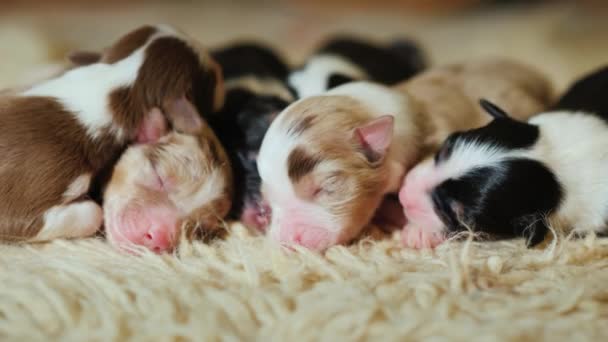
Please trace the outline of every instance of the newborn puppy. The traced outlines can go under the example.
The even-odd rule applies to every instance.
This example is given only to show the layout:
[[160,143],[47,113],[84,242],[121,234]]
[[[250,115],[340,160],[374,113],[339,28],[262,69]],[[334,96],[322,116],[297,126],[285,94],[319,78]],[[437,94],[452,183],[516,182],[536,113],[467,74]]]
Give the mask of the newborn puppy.
[[[478,98],[488,98],[509,109],[514,117],[523,120],[547,108],[552,98],[552,85],[545,76],[533,68],[510,59],[486,59],[435,67],[427,70],[396,86],[397,90],[409,94],[411,99],[415,102],[423,119],[419,120],[421,124],[421,155],[434,154],[450,133],[457,131],[480,127],[488,123],[490,119],[478,104]],[[385,226],[389,225],[402,227],[405,219],[399,200],[387,197],[376,214],[374,222]]]
[[526,120],[532,115],[545,110],[553,103],[552,86],[546,76],[530,66],[508,59],[485,59],[436,67],[427,70],[397,86],[400,91],[407,92],[417,103],[423,113],[427,118],[423,144],[431,153],[437,150],[450,133],[480,127],[488,123],[491,119],[478,104],[479,98],[485,98],[505,109],[515,119]]
[[384,86],[366,82],[354,82],[336,88],[322,95],[302,99],[290,105],[273,121],[262,143],[258,159],[258,167],[262,182],[262,193],[272,209],[272,217],[269,233],[272,238],[286,245],[298,244],[314,250],[322,250],[332,245],[348,241],[357,236],[370,220],[385,194],[398,191],[406,169],[418,159],[421,125],[417,120],[422,118],[416,111],[407,95]]
[[295,99],[286,83],[288,68],[282,58],[269,48],[255,43],[240,43],[212,52],[214,58],[223,69],[226,85],[226,101],[221,111],[212,117],[210,122],[228,152],[235,175],[235,195],[230,217],[241,220],[244,225],[252,229],[261,231],[268,223],[268,209],[261,199],[259,177],[256,160],[264,136],[274,117]]
[[215,231],[230,209],[232,193],[232,173],[228,158],[219,141],[210,128],[204,125],[201,133],[197,135],[189,135],[173,132],[161,138],[157,143],[134,145],[125,152],[115,167],[110,181],[104,193],[104,213],[106,236],[111,243],[117,246],[127,248],[134,245],[142,245],[157,253],[169,251],[175,247],[182,232],[188,237],[192,237],[195,233],[206,233]]
[[409,221],[403,231],[403,241],[406,246],[417,248],[433,247],[445,240],[450,234],[467,228],[501,238],[526,237],[528,246],[533,246],[543,241],[550,225],[559,231],[598,232],[605,230],[608,217],[608,185],[603,180],[608,168],[608,105],[602,94],[608,84],[608,67],[581,79],[557,103],[553,111],[537,115],[526,122],[517,121],[491,102],[482,99],[482,106],[494,119],[484,127],[454,134],[449,137],[434,157],[416,166],[407,176],[399,197]]
[[399,40],[388,46],[377,45],[358,38],[346,36],[339,36],[328,41],[319,48],[307,61],[304,66],[289,75],[289,83],[295,90],[299,98],[317,95],[340,85],[357,80],[368,80],[387,85],[393,85],[411,77],[425,68],[426,63],[424,54],[418,45],[408,40]]
[[63,237],[80,237],[94,234],[102,224],[102,209],[88,197],[93,179],[117,158],[127,145],[134,142],[150,142],[158,140],[167,130],[167,122],[177,130],[187,133],[197,133],[203,125],[199,116],[220,108],[223,98],[220,71],[207,54],[194,41],[166,26],[145,26],[128,34],[99,54],[72,54],[72,60],[76,65],[58,76],[40,83],[23,92],[7,96],[0,99],[0,191],[2,200],[0,206],[0,238],[9,241],[45,240]]

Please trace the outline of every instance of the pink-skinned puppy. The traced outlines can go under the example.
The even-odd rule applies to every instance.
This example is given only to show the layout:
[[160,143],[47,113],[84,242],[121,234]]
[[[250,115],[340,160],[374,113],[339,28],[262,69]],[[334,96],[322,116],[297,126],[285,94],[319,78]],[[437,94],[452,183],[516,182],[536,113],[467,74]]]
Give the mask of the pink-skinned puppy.
[[216,232],[230,209],[233,187],[232,171],[228,157],[218,139],[205,123],[200,134],[190,135],[172,132],[162,138],[156,143],[136,145],[128,148],[114,168],[111,178],[104,192],[104,218],[106,237],[114,245],[128,250],[134,246],[143,246],[157,253],[171,251],[177,244],[182,233],[188,238]]
[[0,99],[0,190],[0,239],[7,241],[35,241],[93,235],[102,226],[102,208],[89,197],[94,181],[103,170],[109,167],[125,148],[132,143],[157,141],[170,127],[185,133],[197,133],[202,125],[201,115],[216,110],[222,105],[223,93],[221,72],[199,44],[168,26],[146,26],[129,33],[100,53],[75,53],[70,57],[74,65],[58,75],[35,85],[24,91],[10,94]]
[[371,219],[385,194],[398,191],[405,172],[418,159],[422,131],[419,114],[407,95],[385,86],[367,82],[354,82],[333,89],[322,95],[299,100],[280,113],[271,125],[263,141],[258,157],[258,168],[262,182],[262,192],[271,209],[271,224],[268,232],[272,238],[286,245],[297,244],[315,250],[323,250],[333,245],[346,242],[356,237]]

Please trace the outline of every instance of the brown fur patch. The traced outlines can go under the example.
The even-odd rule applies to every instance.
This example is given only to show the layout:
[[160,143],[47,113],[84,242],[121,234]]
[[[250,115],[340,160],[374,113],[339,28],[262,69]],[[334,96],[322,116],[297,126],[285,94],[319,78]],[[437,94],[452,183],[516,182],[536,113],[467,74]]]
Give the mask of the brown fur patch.
[[304,116],[300,119],[295,121],[292,125],[288,130],[288,133],[292,135],[299,135],[311,127],[316,119],[316,115],[307,115],[309,116]]
[[0,239],[11,241],[25,240],[36,235],[43,225],[42,216],[50,207],[64,203],[63,195],[70,183],[83,173],[96,173],[116,150],[111,137],[102,134],[100,139],[94,142],[89,139],[85,131],[73,115],[54,99],[43,97],[9,97],[0,100],[0,153],[0,193],[3,199],[0,203]]
[[288,157],[287,164],[288,175],[291,180],[295,183],[299,181],[302,177],[312,172],[317,165],[322,161],[318,156],[314,156],[308,153],[304,148],[300,147],[295,147],[290,153]]
[[105,63],[112,64],[117,62],[129,56],[136,50],[142,47],[149,40],[151,36],[157,32],[156,28],[152,26],[143,26],[131,32],[120,39],[110,47],[104,51],[103,57],[101,61]]

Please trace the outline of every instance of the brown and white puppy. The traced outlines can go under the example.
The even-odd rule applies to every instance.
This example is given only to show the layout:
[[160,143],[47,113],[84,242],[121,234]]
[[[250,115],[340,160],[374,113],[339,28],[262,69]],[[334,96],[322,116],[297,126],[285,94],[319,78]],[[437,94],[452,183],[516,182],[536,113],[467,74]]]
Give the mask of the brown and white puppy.
[[232,194],[232,173],[228,157],[216,136],[206,124],[199,135],[188,135],[172,132],[160,139],[157,143],[135,145],[126,150],[115,167],[110,181],[104,193],[104,218],[106,235],[110,243],[127,249],[135,245],[142,245],[155,252],[165,252],[174,248],[183,230],[187,237],[191,237],[195,233],[205,233],[216,230],[230,209]]
[[40,83],[21,93],[0,98],[0,195],[0,239],[10,241],[45,240],[63,237],[78,237],[92,235],[102,226],[102,209],[87,196],[93,179],[117,157],[129,143],[157,141],[167,129],[166,118],[175,129],[190,133],[197,133],[203,124],[200,115],[218,109],[222,104],[221,73],[203,49],[191,39],[167,26],[146,26],[129,33],[100,54],[89,54],[89,58],[83,58],[83,54],[74,54],[72,60],[81,64],[56,77]]
[[258,158],[258,167],[262,182],[262,192],[272,211],[269,233],[271,237],[286,245],[297,244],[316,250],[322,250],[332,245],[345,242],[357,236],[365,225],[369,222],[385,194],[398,191],[405,172],[418,158],[422,129],[417,119],[422,117],[416,112],[408,96],[385,86],[366,82],[354,82],[335,88],[322,95],[302,99],[287,107],[272,123],[263,141]]
[[526,120],[532,115],[546,109],[551,103],[553,96],[552,86],[547,77],[535,69],[519,62],[507,59],[487,59],[463,63],[434,67],[399,85],[398,89],[411,95],[427,118],[424,122],[427,123],[424,145],[432,152],[436,151],[450,133],[482,126],[490,122],[490,118],[479,105],[479,99],[484,98],[495,103],[509,112],[516,120]]

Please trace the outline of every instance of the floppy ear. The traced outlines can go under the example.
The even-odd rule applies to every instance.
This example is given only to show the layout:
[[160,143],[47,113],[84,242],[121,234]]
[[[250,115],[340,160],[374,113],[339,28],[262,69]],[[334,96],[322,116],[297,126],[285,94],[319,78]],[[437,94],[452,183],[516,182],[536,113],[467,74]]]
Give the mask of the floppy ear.
[[180,97],[181,98],[166,100],[164,107],[165,114],[175,130],[182,133],[191,134],[199,133],[202,129],[203,123],[201,116],[195,106],[184,96]]
[[390,115],[385,115],[378,118],[374,119],[355,129],[354,134],[356,140],[363,150],[367,160],[371,163],[376,163],[382,161],[389,149],[393,135],[394,118]]
[[75,65],[80,66],[84,66],[97,63],[101,60],[101,53],[97,52],[89,51],[73,51],[68,54],[67,59]]
[[480,106],[490,115],[495,119],[509,118],[509,115],[502,109],[495,104],[485,99],[480,99],[479,102]]
[[165,119],[160,109],[155,107],[148,112],[144,118],[138,130],[136,139],[137,143],[154,143],[158,141],[167,131],[167,127]]

